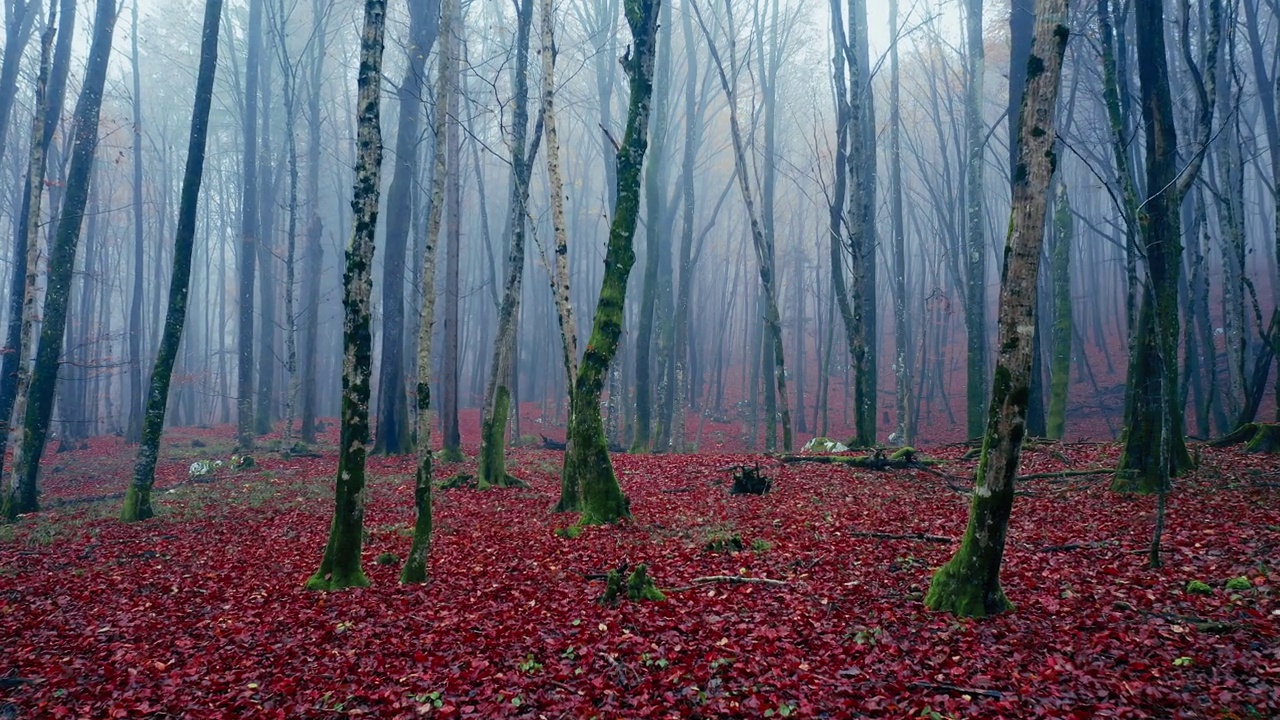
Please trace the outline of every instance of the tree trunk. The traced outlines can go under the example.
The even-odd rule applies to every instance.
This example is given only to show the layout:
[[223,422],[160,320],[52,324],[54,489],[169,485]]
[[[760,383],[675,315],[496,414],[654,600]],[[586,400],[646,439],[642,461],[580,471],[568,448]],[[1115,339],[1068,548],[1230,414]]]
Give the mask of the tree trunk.
[[[305,264],[303,294],[304,315],[301,379],[300,435],[303,443],[312,444],[316,441],[318,335],[321,273],[323,268],[323,226],[319,213],[319,168],[321,152],[321,121],[320,99],[325,51],[323,43],[313,43],[308,95],[307,208],[308,219],[305,240]],[[327,15],[321,0],[312,0],[313,35],[320,38],[324,35]]]
[[647,143],[660,0],[624,0],[625,13],[632,36],[631,52],[622,59],[623,67],[631,82],[626,131],[616,153],[616,207],[610,225],[603,280],[592,324],[592,331],[570,395],[571,408],[559,510],[580,510],[582,524],[603,524],[629,516],[629,505],[618,484],[609,455],[599,403],[605,377],[617,351],[621,331],[627,280],[635,259],[633,241],[638,218],[641,174]]
[[34,27],[39,8],[38,3],[33,0],[15,0],[6,3],[5,32],[5,46],[0,64],[0,149],[6,148],[7,133],[13,103],[17,96],[17,80],[21,67],[23,54]]
[[1015,169],[1010,226],[1006,246],[998,320],[998,358],[987,425],[966,532],[954,556],[934,574],[925,602],[928,608],[976,618],[1012,609],[1001,587],[999,578],[1027,414],[1040,261],[1048,196],[1055,169],[1055,112],[1064,52],[1068,37],[1066,0],[1040,0],[1028,76],[1019,116],[1019,159]]
[[163,429],[172,374],[186,320],[199,193],[203,173],[208,125],[214,84],[222,0],[207,0],[205,11],[201,51],[185,172],[176,231],[173,269],[164,329],[151,378],[145,421],[132,481],[126,493],[121,516],[122,521],[139,521],[152,517],[151,492]]
[[[459,392],[459,330],[461,226],[461,147],[459,111],[461,91],[461,74],[456,70],[450,81],[451,92],[448,99],[447,110],[446,144],[449,157],[444,200],[447,224],[443,335],[444,346],[439,380],[442,398],[441,419],[442,443],[441,459],[447,462],[459,462],[466,459],[462,452],[458,418]],[[458,34],[464,34],[463,17],[460,13],[455,19]],[[522,0],[528,5],[535,0]],[[526,28],[526,48],[528,32]]]
[[570,293],[570,276],[568,264],[568,245],[564,203],[563,175],[560,162],[560,146],[555,104],[556,83],[555,76],[554,8],[551,0],[541,0],[542,114],[546,144],[547,169],[551,195],[551,213],[554,236],[554,270],[551,284],[560,332],[567,391],[571,393],[577,370],[577,329]]
[[1048,438],[1062,439],[1065,433],[1066,409],[1070,379],[1071,348],[1073,336],[1073,324],[1070,270],[1070,258],[1074,232],[1071,207],[1065,183],[1058,183],[1055,201],[1053,242],[1050,252],[1050,271],[1052,287],[1053,325],[1050,377],[1051,381],[1050,400],[1046,424]]
[[891,37],[895,39],[890,48],[890,65],[891,77],[889,109],[890,113],[890,190],[892,233],[893,301],[894,306],[896,413],[896,433],[898,442],[905,446],[912,444],[909,402],[912,384],[912,369],[908,359],[911,351],[908,345],[906,279],[905,231],[901,161],[901,126],[898,47],[896,40],[899,33],[898,0],[890,0]]
[[439,1],[409,3],[410,19],[410,45],[406,48],[407,64],[403,78],[397,90],[397,100],[400,108],[396,140],[394,172],[387,193],[387,207],[394,210],[388,213],[382,295],[382,338],[377,417],[374,452],[392,455],[407,453],[412,448],[405,380],[405,350],[404,273],[407,245],[411,221],[412,189],[418,177],[419,158],[418,147],[426,73],[426,60],[435,41],[439,16]]
[[[769,337],[761,341],[767,357],[773,357],[777,410],[783,433],[783,449],[790,453],[793,444],[791,420],[786,386],[785,353],[775,287],[774,248],[765,234],[755,208],[743,139],[737,114],[736,90],[730,82],[728,75],[708,29],[695,5],[695,13],[707,42],[712,61],[716,65],[721,86],[729,103],[731,143],[734,150],[735,172],[747,212],[760,275],[764,322]],[[730,44],[730,65],[735,66],[734,45],[731,37]],[[770,412],[769,425],[776,421]]]
[[99,116],[116,16],[115,0],[98,0],[94,30],[82,88],[74,116],[73,145],[65,192],[50,255],[40,337],[26,402],[20,445],[15,447],[12,487],[16,493],[5,516],[38,510],[37,474],[48,434],[67,316],[68,303],[77,247],[91,178],[98,138]]
[[253,335],[254,277],[259,228],[257,155],[258,151],[258,104],[262,26],[262,0],[249,0],[248,45],[242,123],[243,140],[243,180],[241,194],[241,235],[238,256],[238,324],[237,347],[237,446],[243,450],[254,445],[253,382]]
[[965,195],[965,243],[966,265],[965,320],[967,339],[966,425],[968,436],[972,438],[983,434],[988,383],[986,328],[986,255],[983,188],[985,124],[982,117],[984,63],[983,0],[968,0],[966,16],[968,79],[965,108],[966,156]]
[[511,232],[502,303],[500,308],[482,420],[482,433],[478,483],[480,487],[506,487],[510,481],[505,469],[506,417],[512,397],[513,369],[517,353],[516,326],[522,289],[530,176],[536,151],[537,135],[532,146],[527,148],[528,104],[528,56],[534,0],[521,0],[518,14],[514,76],[514,90],[512,140],[512,179],[508,226]]
[[[1146,148],[1146,173],[1149,198],[1141,207],[1139,218],[1148,271],[1138,317],[1138,331],[1129,363],[1125,415],[1126,441],[1112,486],[1116,491],[1146,493],[1161,491],[1168,477],[1191,466],[1183,432],[1183,405],[1177,389],[1179,315],[1178,292],[1182,258],[1180,207],[1183,197],[1199,173],[1211,131],[1221,19],[1221,0],[1210,0],[1208,38],[1204,71],[1194,70],[1198,110],[1191,157],[1186,167],[1179,171],[1176,133],[1164,38],[1163,0],[1151,0],[1136,4],[1137,46]],[[1185,56],[1190,60],[1190,42],[1185,14],[1182,35]]]
[[[41,38],[40,66],[36,82],[31,130],[32,140],[28,159],[27,180],[24,196],[24,204],[35,217],[39,217],[43,192],[47,149],[41,138],[49,105],[47,94],[50,71],[50,52],[55,33],[54,24],[56,18],[52,17]],[[24,354],[29,353],[31,338],[37,318],[39,239],[36,223],[28,223],[26,230],[23,284],[12,288],[13,293],[22,297],[19,341],[15,344]],[[24,418],[29,392],[30,375],[27,357],[20,355],[16,363],[15,402],[11,410],[14,420]],[[0,520],[9,520],[16,516],[21,499],[15,479],[19,476],[15,473],[5,487],[0,488]],[[17,432],[18,422],[9,423],[6,416],[6,432],[0,443],[0,472],[3,471],[5,444],[9,444],[8,429],[13,428],[15,455],[12,463],[16,470],[22,459],[22,436]]]
[[128,417],[126,427],[126,441],[136,444],[141,438],[143,421],[142,408],[143,389],[142,364],[142,339],[144,330],[142,324],[144,253],[143,180],[142,161],[142,108],[138,42],[138,8],[135,2],[132,9],[131,55],[132,59],[133,163],[132,211],[134,244],[133,249],[133,280],[129,316],[129,351],[128,368],[129,380]]
[[[10,287],[9,312],[4,348],[0,355],[0,424],[0,458],[3,458],[9,436],[13,428],[10,423],[17,394],[19,359],[25,353],[30,354],[31,349],[22,345],[22,336],[24,293],[17,290],[23,286],[28,270],[29,235],[32,228],[31,195],[24,192],[15,229]],[[76,0],[62,0],[56,45],[46,95],[47,109],[44,113],[40,135],[33,138],[42,155],[47,155],[53,136],[61,117],[69,71],[76,13]],[[36,185],[44,188],[44,170]],[[32,179],[28,175],[23,186],[27,187]]]
[[449,95],[453,92],[449,82],[457,75],[458,57],[455,18],[459,11],[457,0],[443,0],[440,10],[438,63],[435,91],[435,115],[433,129],[433,166],[430,205],[423,251],[421,274],[421,303],[416,350],[417,377],[415,386],[416,424],[415,521],[411,548],[400,576],[401,584],[422,583],[427,580],[427,561],[433,528],[433,464],[431,440],[432,421],[430,414],[430,365],[435,302],[436,255],[444,206],[445,183],[448,170],[445,142],[447,117],[441,109],[447,107]]
[[335,489],[335,509],[329,539],[319,570],[306,582],[309,589],[330,590],[369,585],[360,565],[365,501],[365,463],[369,445],[369,408],[371,364],[372,267],[379,206],[382,151],[379,109],[386,0],[366,0],[358,80],[357,118],[357,154],[352,205],[355,224],[347,250],[344,277],[344,343],[342,421]]

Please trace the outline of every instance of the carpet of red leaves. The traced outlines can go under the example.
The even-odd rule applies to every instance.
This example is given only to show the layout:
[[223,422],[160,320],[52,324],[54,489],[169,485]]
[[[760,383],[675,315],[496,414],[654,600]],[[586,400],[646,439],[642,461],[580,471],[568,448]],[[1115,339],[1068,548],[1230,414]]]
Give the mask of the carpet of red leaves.
[[[1103,476],[1028,480],[1014,509],[1002,581],[1017,612],[976,622],[927,611],[920,602],[932,570],[950,555],[952,543],[860,537],[859,532],[961,536],[968,500],[953,488],[974,471],[956,446],[930,450],[953,480],[920,471],[877,473],[820,465],[778,465],[765,455],[617,456],[614,461],[634,514],[633,522],[589,529],[574,540],[553,533],[573,520],[548,512],[558,493],[559,454],[540,450],[513,451],[510,471],[531,484],[530,490],[440,492],[428,586],[398,586],[398,564],[377,565],[380,554],[406,554],[412,501],[411,458],[373,458],[365,557],[371,588],[327,594],[304,591],[302,583],[318,564],[328,530],[333,456],[290,458],[262,454],[256,468],[201,484],[185,483],[193,431],[178,431],[171,442],[156,494],[162,515],[143,524],[123,525],[113,518],[133,456],[113,439],[52,458],[43,485],[50,508],[0,532],[0,710],[19,717],[673,717],[1148,717],[1265,718],[1280,716],[1280,494],[1275,459],[1204,449],[1199,471],[1180,481],[1169,499],[1163,570],[1145,568],[1155,500],[1113,496]],[[675,588],[664,602],[599,605],[603,583],[586,578],[624,562],[646,562],[660,587]],[[1063,443],[1028,450],[1023,473],[1106,466],[1116,460],[1113,446]],[[759,462],[777,482],[767,497],[729,497],[726,466]],[[712,584],[678,590],[709,574],[773,578],[787,585]],[[747,546],[739,552],[712,552],[704,544],[714,533],[737,534]],[[1198,630],[1195,618],[1229,624],[1224,633]],[[1246,576],[1252,589],[1227,591],[1226,580]],[[1193,579],[1211,586],[1207,595],[1186,592]],[[202,434],[225,443],[231,432],[220,428]],[[469,466],[438,466],[442,478]]]

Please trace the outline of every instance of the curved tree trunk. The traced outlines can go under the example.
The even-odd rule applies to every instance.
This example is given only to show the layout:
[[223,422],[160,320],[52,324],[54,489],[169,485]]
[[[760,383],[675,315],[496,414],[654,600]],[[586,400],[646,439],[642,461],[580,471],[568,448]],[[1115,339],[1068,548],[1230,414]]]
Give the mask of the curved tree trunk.
[[144,520],[153,516],[150,496],[164,424],[171,378],[186,320],[196,221],[216,67],[219,27],[223,0],[209,0],[206,4],[200,57],[185,174],[183,181],[176,234],[172,279],[170,285],[166,319],[151,379],[146,415],[132,481],[126,493],[121,516],[122,521]]
[[527,147],[528,103],[528,56],[534,0],[520,0],[517,27],[512,126],[512,163],[510,212],[507,223],[511,233],[502,302],[500,307],[482,419],[482,433],[478,483],[480,487],[505,487],[510,483],[505,468],[505,447],[507,422],[512,396],[513,369],[517,352],[516,327],[522,288],[530,178],[538,140],[537,132],[532,147]]

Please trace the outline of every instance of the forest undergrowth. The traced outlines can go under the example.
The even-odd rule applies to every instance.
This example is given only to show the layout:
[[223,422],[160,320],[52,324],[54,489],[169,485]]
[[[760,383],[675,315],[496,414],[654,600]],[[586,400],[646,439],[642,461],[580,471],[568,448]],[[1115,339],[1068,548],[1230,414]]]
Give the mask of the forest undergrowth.
[[[1019,483],[1002,582],[1017,611],[979,622],[926,611],[921,601],[932,570],[948,558],[964,527],[974,463],[959,444],[927,449],[942,462],[927,469],[876,472],[750,455],[614,456],[620,481],[631,500],[632,522],[565,533],[574,517],[550,514],[559,489],[560,452],[528,448],[511,451],[509,468],[529,489],[438,491],[429,585],[404,587],[396,582],[412,523],[413,457],[372,458],[364,562],[372,587],[329,594],[302,589],[322,551],[332,511],[332,450],[301,458],[260,450],[253,468],[188,480],[190,462],[229,453],[231,428],[173,431],[157,481],[158,517],[136,525],[115,520],[133,454],[119,439],[103,438],[49,459],[43,483],[47,509],[0,528],[0,715],[23,717],[797,717],[1147,717],[1268,718],[1280,715],[1280,475],[1275,458],[1201,448],[1199,470],[1178,480],[1169,501],[1162,570],[1145,567],[1156,500],[1113,495],[1106,475],[1038,476]],[[1031,446],[1023,457],[1023,475],[1111,467],[1119,449],[1107,444],[1057,443]],[[644,563],[666,600],[601,604],[607,571]],[[732,467],[756,464],[774,483],[765,496],[729,496]],[[472,462],[438,466],[438,479],[476,471]]]

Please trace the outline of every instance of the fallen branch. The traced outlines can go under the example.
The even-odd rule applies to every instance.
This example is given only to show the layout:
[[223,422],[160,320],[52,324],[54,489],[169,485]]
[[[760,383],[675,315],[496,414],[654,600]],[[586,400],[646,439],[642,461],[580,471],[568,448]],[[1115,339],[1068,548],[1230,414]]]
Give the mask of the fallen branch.
[[1238,626],[1233,623],[1208,620],[1201,618],[1171,613],[1166,613],[1143,610],[1123,601],[1116,601],[1113,605],[1116,609],[1134,611],[1146,616],[1159,618],[1171,622],[1191,625],[1199,631],[1215,634],[1221,634],[1233,631]]
[[1092,542],[1088,543],[1071,543],[1060,545],[1046,546],[1038,548],[1038,552],[1057,552],[1072,551],[1086,549],[1099,549],[1108,547],[1112,547],[1117,543],[1111,542]]
[[952,693],[974,695],[999,699],[1003,699],[1003,694],[1001,691],[986,689],[964,687],[946,684],[934,683],[919,681],[911,682],[909,687],[921,689],[944,691]]
[[1110,475],[1115,473],[1115,469],[1111,468],[1091,468],[1093,469],[1073,470],[1055,472],[1035,473],[1016,477],[1016,482],[1023,482],[1031,480],[1046,479],[1055,479],[1096,475]]
[[694,578],[691,585],[663,590],[664,593],[673,593],[691,590],[701,585],[720,583],[729,584],[761,584],[775,586],[784,586],[790,584],[786,581],[766,578],[721,575]]
[[661,490],[660,492],[666,494],[681,494],[695,491],[697,489],[692,486],[685,486],[681,487]]
[[901,450],[892,455],[886,456],[883,451],[878,450],[869,455],[822,455],[784,454],[777,457],[784,463],[800,463],[831,464],[864,469],[883,470],[924,469],[931,465],[939,464],[937,460],[920,458],[914,452]]
[[949,544],[954,542],[954,539],[949,537],[919,533],[914,533],[898,534],[879,532],[853,531],[850,536],[890,540],[916,540],[928,542],[944,543]]

